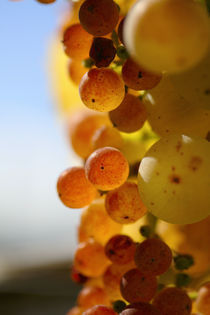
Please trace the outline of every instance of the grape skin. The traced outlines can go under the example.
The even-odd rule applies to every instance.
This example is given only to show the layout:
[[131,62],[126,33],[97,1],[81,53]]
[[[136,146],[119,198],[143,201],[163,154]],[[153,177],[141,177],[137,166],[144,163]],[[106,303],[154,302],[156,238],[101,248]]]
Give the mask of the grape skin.
[[198,291],[198,295],[196,301],[196,307],[198,311],[204,315],[210,315],[210,282],[206,282],[208,283],[203,284]]

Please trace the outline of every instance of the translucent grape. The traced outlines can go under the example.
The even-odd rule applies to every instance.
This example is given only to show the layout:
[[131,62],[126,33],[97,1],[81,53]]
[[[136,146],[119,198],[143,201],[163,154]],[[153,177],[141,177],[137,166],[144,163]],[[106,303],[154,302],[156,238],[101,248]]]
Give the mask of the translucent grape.
[[92,142],[94,150],[104,147],[108,147],[106,146],[113,147],[118,149],[122,149],[123,145],[123,139],[120,133],[117,129],[110,126],[103,126],[98,129],[95,132],[92,138]]
[[93,239],[90,239],[86,242],[80,243],[75,253],[74,260],[74,265],[77,270],[83,274],[88,277],[97,277],[102,275],[106,269],[109,264],[109,261],[105,255],[104,251],[104,247]]
[[119,264],[126,264],[132,261],[133,261],[136,248],[136,245],[130,237],[125,235],[115,235],[108,241],[105,247],[105,253],[108,258],[114,263]]
[[63,43],[65,52],[70,58],[81,61],[89,56],[89,51],[92,43],[93,37],[83,29],[81,25],[78,23],[79,24],[74,24],[68,27],[65,31],[63,37]]
[[135,263],[142,273],[150,275],[159,275],[167,271],[171,264],[172,260],[172,254],[171,250],[166,243],[158,239],[152,238],[150,238],[137,245],[135,255]]
[[107,214],[105,208],[104,202],[104,198],[103,198],[95,200],[89,207],[88,207],[84,210],[83,210],[80,223],[80,237],[79,241],[83,241],[88,239],[86,238],[92,237],[97,241],[102,244],[105,244],[112,236],[121,232],[122,226],[113,221]]
[[160,81],[161,79],[161,75],[158,75],[147,71],[142,67],[140,66],[130,58],[128,59],[127,59],[122,68],[122,76],[125,83],[129,88],[136,90],[146,90],[154,88]]
[[135,303],[127,306],[126,309],[122,311],[120,315],[161,315],[161,314],[158,309],[154,306],[148,303]]
[[124,299],[129,302],[131,303],[142,302],[149,302],[154,296],[156,292],[157,288],[157,281],[155,277],[153,276],[144,275],[140,270],[136,269],[132,269],[125,273],[121,279],[120,287],[121,293]]
[[110,303],[107,295],[104,289],[99,287],[94,287],[86,286],[88,287],[84,287],[80,292],[77,299],[78,306],[85,310],[95,305],[100,304],[108,306],[110,306]]
[[112,308],[104,306],[105,305],[95,305],[84,312],[83,315],[117,315]]
[[200,289],[199,288],[198,295],[196,301],[196,307],[199,313],[202,313],[204,315],[209,315],[210,313],[210,282],[206,282],[208,283],[203,284]]
[[201,138],[190,138],[186,136],[172,135],[157,141],[146,154],[140,164],[138,180],[139,182],[139,190],[143,201],[150,212],[161,219],[171,223],[184,224],[190,224],[201,220],[209,215],[210,203],[209,193],[210,181],[210,166],[209,162],[210,156],[210,144],[205,140]]
[[83,102],[88,108],[103,112],[106,112],[114,109],[119,106],[123,99],[125,94],[124,84],[121,78],[114,70],[105,68],[95,68],[88,71],[83,77],[80,83],[79,90],[80,96]]
[[87,0],[85,1],[84,1],[80,8],[79,15],[80,22],[85,30],[91,34],[95,36],[100,36],[105,35],[109,33],[114,29],[117,24],[119,17],[119,11],[116,4],[111,0]]
[[71,80],[77,85],[79,85],[80,81],[83,76],[87,71],[87,67],[86,69],[81,62],[81,61],[70,59],[68,66],[68,73]]
[[57,183],[57,191],[60,198],[64,205],[71,208],[80,208],[90,204],[92,200],[94,200],[97,194],[97,190],[95,188],[87,179],[85,175],[84,167],[73,167],[64,171],[59,177]]
[[129,170],[129,166],[127,161],[119,150],[111,147],[104,147],[93,152],[86,161],[85,168],[86,175],[89,181],[97,188],[101,190],[111,190],[123,184],[126,180],[128,176]]
[[145,214],[147,210],[143,203],[139,194],[137,184],[130,182],[126,182],[125,184],[114,190],[109,192],[106,196],[105,203],[106,210],[110,217],[115,221],[122,224],[126,224],[133,223],[139,219]]
[[119,130],[124,132],[129,133],[139,130],[143,125],[147,118],[147,113],[144,105],[141,100],[137,97],[128,93],[127,93],[121,104],[114,110],[110,111],[109,115],[110,119],[115,127]]
[[116,50],[111,39],[109,39],[101,37],[98,37],[94,38],[92,45],[90,49],[89,56],[93,59],[96,66],[97,67],[99,68],[104,67],[108,67],[109,65],[113,60],[115,58]]
[[126,45],[130,54],[140,65],[153,72],[159,72],[166,71],[173,73],[184,71],[194,66],[204,57],[207,52],[209,44],[209,21],[207,11],[202,5],[194,1],[184,0],[141,0],[129,12],[126,18],[124,32],[124,37]]
[[171,288],[166,288],[159,292],[155,297],[152,304],[158,308],[161,314],[162,315],[169,315],[167,314],[174,315],[187,315],[191,314],[192,305],[192,301],[191,300],[185,291],[181,289],[173,287],[169,287]]

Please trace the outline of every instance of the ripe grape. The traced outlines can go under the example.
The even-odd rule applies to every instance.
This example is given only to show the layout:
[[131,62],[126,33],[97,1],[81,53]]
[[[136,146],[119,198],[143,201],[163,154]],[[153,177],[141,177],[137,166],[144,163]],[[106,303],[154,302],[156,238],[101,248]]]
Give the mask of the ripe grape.
[[95,132],[92,138],[92,142],[94,150],[104,147],[108,147],[107,146],[116,148],[120,150],[123,146],[123,139],[120,133],[117,129],[110,126],[103,126],[98,129]]
[[93,239],[90,239],[87,241],[79,244],[75,253],[74,260],[74,265],[77,270],[83,274],[88,277],[97,277],[102,275],[106,269],[109,264],[109,261],[105,255],[104,251],[104,247]]
[[154,276],[144,275],[140,270],[136,269],[132,269],[125,273],[121,279],[120,287],[121,293],[124,299],[129,302],[131,303],[142,302],[149,302],[154,296],[156,292],[157,288],[157,281],[155,277]]
[[105,35],[109,33],[114,29],[117,24],[119,17],[119,11],[114,1],[110,0],[88,0],[84,1],[80,8],[79,12],[79,16],[80,22],[84,29],[91,34],[95,36],[100,36]]
[[161,315],[161,314],[158,309],[154,306],[148,303],[144,303],[138,302],[140,303],[134,303],[129,305],[122,311],[120,315]]
[[120,151],[114,148],[110,147],[105,147],[97,150],[92,153],[87,160],[85,165],[85,169],[86,175],[88,179],[96,188],[104,191],[113,189],[123,184],[126,180],[128,176],[129,170],[129,166],[127,161],[123,155]]
[[123,36],[124,30],[125,18],[123,18],[120,22],[119,24],[117,34],[118,32],[118,37],[121,43],[124,45],[124,40]]
[[130,58],[128,59],[127,59],[122,68],[122,76],[125,83],[129,88],[136,90],[146,90],[154,88],[160,81],[161,79],[161,75],[158,75],[147,71],[142,67],[140,66]]
[[126,224],[133,223],[139,219],[145,214],[147,210],[143,203],[139,194],[137,184],[130,182],[126,182],[125,184],[114,190],[109,192],[106,196],[105,203],[106,210],[110,217],[115,221],[122,224]]
[[135,263],[142,273],[150,275],[159,275],[163,273],[168,270],[172,261],[172,254],[171,250],[166,243],[158,239],[152,238],[150,238],[137,245],[135,255]]
[[77,299],[78,306],[85,310],[95,305],[100,304],[108,306],[110,306],[110,303],[107,295],[104,289],[99,287],[87,286],[88,287],[84,287],[80,292]]
[[66,315],[82,315],[83,310],[79,307],[78,306],[74,306],[76,307],[71,308]]
[[87,71],[87,67],[86,69],[81,62],[81,61],[71,59],[69,60],[68,69],[68,73],[71,80],[77,85],[79,85],[80,81],[83,76]]
[[105,253],[108,258],[114,263],[119,264],[126,264],[132,261],[133,261],[136,248],[136,245],[130,237],[126,235],[115,235],[106,243],[105,248]]
[[105,208],[104,202],[104,198],[103,198],[95,200],[90,206],[83,210],[81,218],[79,230],[80,234],[80,237],[79,242],[84,241],[88,239],[90,237],[92,237],[97,241],[102,244],[105,244],[112,236],[121,232],[122,226],[113,221],[107,214]]
[[97,194],[97,190],[95,188],[87,179],[85,175],[84,167],[72,167],[62,172],[58,179],[57,184],[57,191],[60,198],[64,205],[71,208],[80,208],[90,204],[92,200],[94,200]]
[[109,65],[113,60],[115,58],[116,50],[111,39],[109,39],[101,37],[98,37],[94,38],[92,45],[90,49],[89,56],[93,59],[96,66],[97,67],[99,68],[104,67],[108,67]]
[[117,315],[112,308],[102,305],[95,305],[84,312],[83,315]]
[[92,43],[93,37],[83,29],[81,25],[78,23],[79,24],[74,24],[69,26],[65,31],[63,37],[63,43],[65,52],[70,58],[81,61],[89,56],[89,51]]
[[209,193],[210,177],[210,166],[209,162],[210,156],[210,144],[205,140],[201,138],[190,138],[186,136],[172,135],[163,138],[154,144],[146,154],[140,164],[138,180],[139,184],[139,189],[143,202],[150,212],[161,219],[171,223],[182,224],[190,224],[201,220],[209,215],[210,203]]
[[161,315],[187,315],[191,314],[192,305],[192,301],[191,300],[185,291],[181,289],[173,287],[169,287],[160,291],[155,297],[153,301],[153,305],[160,311]]
[[83,102],[88,108],[103,112],[106,112],[114,109],[119,106],[123,99],[125,94],[124,84],[121,78],[114,70],[105,68],[95,68],[88,71],[83,77],[80,83],[79,90],[80,96]]
[[198,2],[186,0],[141,0],[129,12],[125,22],[124,35],[125,42],[129,52],[134,59],[141,65],[152,72],[159,72],[166,71],[173,73],[184,71],[196,65],[204,57],[207,52],[209,44],[209,21],[206,9]]
[[206,282],[208,283],[203,284],[200,289],[199,288],[198,295],[196,301],[196,307],[199,313],[202,313],[204,315],[210,315],[210,282]]
[[141,100],[137,97],[131,94],[127,93],[124,98],[122,102],[116,109],[109,112],[109,116],[114,126],[118,128],[118,130],[128,133],[130,133],[139,130],[143,125],[147,118],[147,113],[144,105]]
[[73,268],[71,270],[71,278],[75,283],[82,284],[86,283],[88,279],[87,277],[77,271],[73,265]]

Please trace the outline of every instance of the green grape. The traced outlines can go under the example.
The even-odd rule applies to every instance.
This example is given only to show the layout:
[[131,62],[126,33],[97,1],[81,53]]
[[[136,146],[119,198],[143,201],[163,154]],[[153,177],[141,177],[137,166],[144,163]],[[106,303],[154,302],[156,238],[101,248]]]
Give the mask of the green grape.
[[140,0],[129,12],[125,22],[124,33],[124,40],[129,53],[140,65],[153,72],[158,72],[167,71],[171,73],[177,73],[193,67],[204,57],[207,52],[209,43],[209,24],[208,15],[205,7],[191,0]]
[[182,224],[190,224],[202,220],[210,214],[210,200],[209,196],[210,186],[210,144],[205,140],[201,138],[192,138],[182,135],[172,135],[163,138],[153,145],[142,160],[140,166],[138,180],[140,194],[145,205],[151,213],[161,219],[171,223]]
[[164,75],[160,83],[148,93],[144,97],[144,103],[146,107],[148,116],[148,120],[152,127],[155,132],[162,136],[165,136],[169,134],[185,134],[191,136],[197,136],[206,137],[210,129],[210,110],[205,109],[190,103],[182,96],[179,94],[177,92],[171,81],[170,77]]

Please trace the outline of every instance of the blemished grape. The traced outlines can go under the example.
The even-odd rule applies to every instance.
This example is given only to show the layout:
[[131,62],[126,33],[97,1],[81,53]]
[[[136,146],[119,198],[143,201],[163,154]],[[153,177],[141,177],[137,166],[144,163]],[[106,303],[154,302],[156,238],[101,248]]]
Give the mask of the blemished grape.
[[83,102],[88,108],[103,112],[106,112],[114,109],[119,106],[123,99],[125,94],[124,84],[121,78],[114,70],[106,68],[93,68],[86,73],[83,77],[80,83],[79,90],[80,96]]
[[109,261],[104,252],[104,247],[93,239],[90,239],[87,241],[79,244],[75,253],[74,260],[74,265],[77,270],[83,274],[88,277],[97,277],[102,275],[106,269],[109,264]]
[[85,175],[84,167],[72,167],[62,172],[58,179],[57,184],[57,191],[60,199],[66,207],[75,208],[80,208],[85,206],[91,203],[95,199],[97,195],[97,191],[93,185],[88,181]]
[[78,306],[85,310],[95,305],[100,304],[107,306],[111,306],[110,305],[109,299],[104,289],[99,287],[87,286],[88,287],[84,287],[80,292],[77,299]]
[[98,129],[95,132],[92,138],[92,142],[94,150],[104,147],[108,147],[107,146],[116,148],[120,150],[123,146],[123,139],[120,133],[117,129],[110,126],[103,126]]
[[202,313],[204,315],[210,315],[210,282],[206,282],[208,283],[203,284],[198,291],[198,295],[196,299],[196,307],[199,313]]
[[120,315],[161,315],[160,311],[154,306],[148,303],[143,303],[139,302],[141,303],[134,303],[129,305],[122,311]]
[[142,273],[150,275],[159,275],[167,271],[171,264],[172,260],[172,254],[171,250],[166,243],[158,239],[154,238],[150,238],[137,245],[135,255],[135,263]]
[[79,156],[83,158],[87,158],[94,150],[92,142],[92,138],[96,130],[102,126],[107,125],[111,125],[108,116],[105,114],[89,111],[81,111],[75,113],[77,114],[72,115],[70,120],[68,124],[69,132],[69,137],[71,141],[71,144],[74,150]]
[[106,210],[110,217],[115,221],[122,224],[129,224],[135,222],[146,214],[147,210],[141,199],[141,197],[139,193],[137,184],[131,182],[127,182],[118,188],[109,192],[106,196],[105,203]]
[[106,243],[105,248],[105,253],[108,258],[114,263],[119,264],[126,264],[134,260],[134,254],[136,249],[136,245],[130,237],[126,235],[115,235]]
[[66,315],[82,315],[83,310],[79,307],[77,306],[75,306],[69,310]]
[[73,82],[74,83],[78,86],[81,80],[81,79],[86,72],[87,72],[87,68],[84,67],[81,61],[71,59],[69,60],[68,69],[68,73],[70,78]]
[[95,305],[84,312],[83,315],[117,315],[112,308],[102,305]]
[[93,59],[96,66],[97,67],[99,68],[104,67],[108,67],[115,57],[116,53],[116,50],[111,39],[109,39],[101,37],[97,37],[95,38],[94,39],[92,45],[90,49],[89,56]]
[[136,269],[132,269],[125,273],[121,279],[120,287],[121,293],[124,299],[129,302],[131,303],[142,302],[149,302],[154,296],[156,292],[157,288],[157,282],[156,277],[152,276],[144,275],[140,270]]
[[86,162],[85,167],[85,172],[88,179],[96,188],[104,191],[111,190],[118,187],[123,184],[126,180],[128,176],[129,170],[129,166],[127,161],[123,155],[120,151],[114,148],[110,147],[106,147],[95,150],[89,157]]
[[181,72],[193,67],[204,57],[207,52],[209,44],[209,21],[207,11],[200,3],[194,1],[184,0],[141,0],[129,12],[126,18],[124,30],[124,38],[126,46],[130,54],[140,65],[153,72],[157,72],[167,71],[171,73]]
[[149,211],[159,218],[170,223],[181,224],[188,224],[200,221],[209,215],[210,203],[209,193],[210,181],[210,166],[209,162],[210,156],[210,143],[201,138],[190,138],[186,136],[172,135],[160,140],[153,145],[142,160],[140,166],[138,179],[140,192],[142,200]]
[[78,23],[79,24],[74,24],[68,27],[65,31],[63,37],[64,52],[71,58],[75,60],[81,61],[89,56],[89,51],[92,43],[93,37],[83,29],[81,25]]
[[122,225],[119,224],[115,222],[108,216],[107,215],[105,208],[104,202],[104,198],[100,198],[92,202],[90,206],[83,210],[80,222],[79,230],[80,234],[80,237],[79,242],[84,241],[88,239],[89,237],[93,237],[95,240],[104,245],[113,235],[120,233],[122,229]]
[[161,75],[156,74],[146,71],[146,70],[131,59],[127,59],[122,68],[122,76],[125,83],[129,88],[136,90],[146,90],[154,88],[160,81],[161,79]]
[[91,34],[95,36],[100,36],[105,35],[109,33],[114,29],[117,24],[119,17],[119,11],[116,4],[111,0],[88,0],[84,1],[80,8],[79,12],[79,16],[80,22],[84,29]]
[[162,290],[155,296],[152,304],[160,311],[161,315],[187,315],[191,314],[192,305],[192,301],[191,300],[185,291],[181,289],[173,287],[169,287],[171,288],[166,288]]
[[145,122],[147,118],[147,114],[145,106],[141,100],[137,97],[131,94],[127,93],[121,104],[114,110],[109,112],[109,115],[110,119],[115,127],[119,130],[123,132],[130,133],[138,130],[142,127]]

